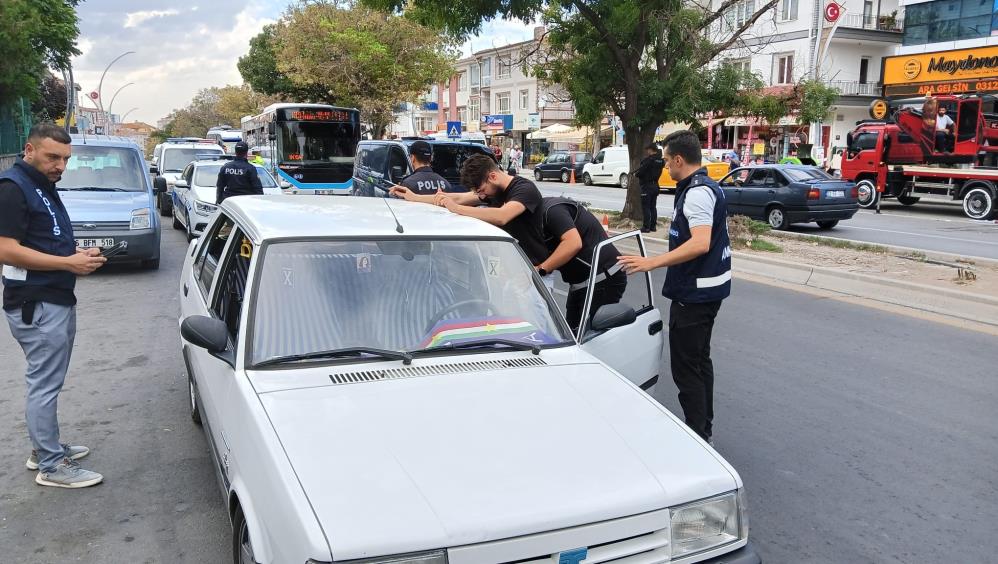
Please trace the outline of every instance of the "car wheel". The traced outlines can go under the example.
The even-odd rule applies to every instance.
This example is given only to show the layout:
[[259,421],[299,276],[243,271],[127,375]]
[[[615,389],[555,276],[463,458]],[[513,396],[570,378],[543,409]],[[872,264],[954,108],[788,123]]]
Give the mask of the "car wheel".
[[593,185],[593,182],[590,174],[588,173],[584,173],[583,176],[583,181],[585,185],[589,186]]
[[141,262],[141,268],[144,270],[158,270],[160,267],[160,258],[155,258],[157,259],[145,260]]
[[766,214],[767,221],[772,229],[777,230],[784,230],[789,226],[789,222],[784,210],[781,206],[776,205],[767,209]]
[[965,213],[969,218],[977,220],[990,220],[994,212],[994,196],[990,191],[982,187],[971,189],[963,197],[963,208]]
[[189,387],[190,409],[192,422],[200,426],[202,422],[201,416],[198,405],[199,393],[192,376],[188,373]]
[[869,180],[862,180],[856,184],[858,195],[858,204],[860,208],[869,209],[875,207],[880,198],[880,194],[877,190],[873,182]]
[[825,230],[829,230],[835,227],[839,222],[839,220],[829,220],[827,221],[818,221],[817,224],[821,229]]
[[174,207],[171,212],[172,218],[172,227],[177,230],[184,229],[183,225],[180,221],[177,215],[177,209]]
[[158,194],[158,204],[160,215],[164,217],[169,216],[172,212],[172,201],[168,194]]
[[534,173],[534,177],[536,181],[542,181],[543,179],[543,175],[541,171],[535,169]]
[[629,175],[625,173],[626,174],[621,174],[619,178],[619,184],[621,188],[626,190],[628,187],[629,179]]
[[910,206],[915,204],[920,201],[920,198],[907,195],[898,195],[897,198],[898,202],[906,206]]
[[248,530],[246,521],[240,506],[237,506],[233,517],[233,560],[235,564],[256,564],[256,560]]

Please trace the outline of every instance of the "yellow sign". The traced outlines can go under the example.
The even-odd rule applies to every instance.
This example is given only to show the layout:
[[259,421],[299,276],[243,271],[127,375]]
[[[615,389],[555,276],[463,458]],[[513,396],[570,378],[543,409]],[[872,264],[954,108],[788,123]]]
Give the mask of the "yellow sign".
[[765,155],[765,142],[757,142],[752,144],[752,155]]
[[885,86],[909,83],[942,82],[951,82],[970,79],[998,78],[998,46],[985,47],[886,57],[884,61],[883,82]]
[[886,101],[881,99],[878,99],[873,101],[870,105],[869,111],[870,115],[873,119],[880,120],[884,119],[887,115],[888,111],[888,105]]

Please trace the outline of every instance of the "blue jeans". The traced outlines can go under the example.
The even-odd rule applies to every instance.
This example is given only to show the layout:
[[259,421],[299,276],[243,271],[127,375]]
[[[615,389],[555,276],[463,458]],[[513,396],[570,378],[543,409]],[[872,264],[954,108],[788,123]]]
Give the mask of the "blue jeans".
[[57,414],[58,396],[63,386],[70,361],[76,333],[76,315],[74,307],[40,302],[36,304],[32,324],[23,323],[21,309],[4,311],[13,336],[21,346],[27,361],[26,380],[28,385],[26,412],[26,419],[29,436],[38,456],[40,472],[50,472],[65,456],[60,442],[59,427]]

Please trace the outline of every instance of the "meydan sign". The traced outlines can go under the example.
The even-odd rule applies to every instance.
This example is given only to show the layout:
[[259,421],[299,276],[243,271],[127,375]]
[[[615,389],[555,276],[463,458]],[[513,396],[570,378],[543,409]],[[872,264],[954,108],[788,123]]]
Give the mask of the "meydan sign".
[[959,71],[968,71],[980,69],[998,69],[998,55],[986,57],[976,57],[972,54],[968,54],[966,58],[957,60],[955,59],[947,60],[945,56],[935,57],[931,58],[927,67],[928,72],[942,72],[950,75],[954,75]]

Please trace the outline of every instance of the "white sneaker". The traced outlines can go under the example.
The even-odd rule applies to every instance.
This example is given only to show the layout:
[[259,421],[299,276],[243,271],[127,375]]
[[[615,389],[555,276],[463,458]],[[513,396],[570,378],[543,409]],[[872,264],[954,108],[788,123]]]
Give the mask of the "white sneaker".
[[64,458],[56,467],[52,472],[38,472],[35,480],[38,485],[66,488],[82,488],[92,486],[102,482],[103,478],[101,474],[83,469],[77,462],[68,458]]

